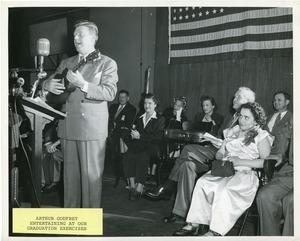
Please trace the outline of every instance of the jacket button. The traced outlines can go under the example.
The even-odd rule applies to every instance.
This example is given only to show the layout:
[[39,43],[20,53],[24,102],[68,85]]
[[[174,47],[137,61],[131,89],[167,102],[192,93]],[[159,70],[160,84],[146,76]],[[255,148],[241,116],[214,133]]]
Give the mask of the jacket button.
[[81,103],[84,103],[84,100],[81,100]]

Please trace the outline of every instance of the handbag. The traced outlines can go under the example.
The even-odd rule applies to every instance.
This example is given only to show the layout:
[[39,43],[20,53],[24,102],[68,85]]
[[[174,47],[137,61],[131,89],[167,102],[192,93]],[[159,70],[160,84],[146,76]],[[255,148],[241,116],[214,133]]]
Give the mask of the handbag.
[[229,177],[234,175],[235,173],[234,166],[233,168],[233,163],[229,161],[215,160],[212,162],[211,175],[215,176],[224,177]]

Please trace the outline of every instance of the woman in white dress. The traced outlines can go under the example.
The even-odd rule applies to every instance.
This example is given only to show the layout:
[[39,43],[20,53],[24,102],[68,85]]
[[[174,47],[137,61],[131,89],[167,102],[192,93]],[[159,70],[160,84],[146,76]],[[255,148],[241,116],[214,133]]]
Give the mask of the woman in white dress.
[[250,207],[255,197],[257,190],[259,181],[256,172],[251,168],[262,168],[264,159],[269,156],[272,143],[272,139],[268,132],[260,128],[265,124],[265,114],[263,109],[257,102],[243,104],[240,108],[239,124],[232,128],[224,130],[224,141],[221,147],[216,154],[216,159],[223,160],[228,160],[232,162],[236,172],[233,176],[227,177],[212,176],[210,171],[203,175],[197,182],[193,193],[191,205],[186,220],[188,224],[181,229],[174,232],[174,236],[182,236],[199,235],[200,229],[209,225],[209,230],[203,236],[216,236],[225,235],[233,226],[246,209]]

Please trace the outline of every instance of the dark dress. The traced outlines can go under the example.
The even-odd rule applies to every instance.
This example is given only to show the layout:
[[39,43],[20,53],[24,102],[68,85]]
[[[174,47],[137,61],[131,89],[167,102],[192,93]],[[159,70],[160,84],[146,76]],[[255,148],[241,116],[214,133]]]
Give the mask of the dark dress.
[[165,119],[165,129],[182,129],[182,123],[185,121],[187,121],[187,118],[182,111],[181,115],[181,122],[177,121],[176,119],[176,115],[173,114],[173,109],[172,107],[168,107],[163,113],[162,115]]
[[[196,126],[198,125],[198,130],[202,131],[201,129],[201,125],[203,124],[203,132],[204,131],[208,132],[211,134],[216,136],[217,135],[220,128],[224,120],[224,117],[221,115],[215,112],[212,113],[211,118],[215,123],[215,125],[214,126],[212,122],[205,122],[202,121],[206,113],[200,112],[196,114],[195,117],[194,121]],[[208,123],[212,126],[211,127],[209,130],[205,129],[207,126],[204,127],[204,126]]]
[[124,173],[126,178],[135,177],[136,183],[144,184],[146,179],[149,162],[151,157],[156,157],[160,149],[159,145],[162,137],[165,123],[165,118],[157,113],[157,118],[151,118],[147,124],[144,129],[143,120],[143,115],[138,118],[136,122],[136,129],[140,134],[140,139],[132,139],[129,134],[126,139],[125,137],[124,141],[128,147],[128,151],[124,154],[123,163]]

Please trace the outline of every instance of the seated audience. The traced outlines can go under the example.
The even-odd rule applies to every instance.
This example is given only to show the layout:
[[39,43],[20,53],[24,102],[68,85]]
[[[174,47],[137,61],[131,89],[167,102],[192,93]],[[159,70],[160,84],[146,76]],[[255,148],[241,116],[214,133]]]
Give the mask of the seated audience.
[[136,112],[136,108],[130,104],[129,99],[129,92],[126,90],[120,90],[118,97],[118,103],[110,106],[109,111],[109,136],[111,155],[111,159],[113,163],[113,167],[117,180],[123,175],[122,160],[122,155],[126,150],[121,148],[123,143],[122,139],[123,135],[128,131],[125,130],[131,129],[135,116]]
[[43,130],[43,143],[44,147],[43,149],[42,172],[42,187],[41,191],[44,193],[50,192],[56,189],[60,180],[61,174],[61,164],[63,160],[63,154],[61,150],[60,141],[57,135],[57,128],[58,120],[55,120],[47,124],[46,124]]
[[291,98],[289,94],[285,92],[281,91],[278,91],[280,92],[275,93],[273,99],[273,106],[275,110],[275,112],[267,117],[267,122],[265,128],[268,131],[274,136],[275,136],[277,132],[281,130],[285,125],[288,121],[289,122],[293,115],[292,112],[291,112],[287,109]]
[[187,101],[185,97],[175,97],[172,105],[165,110],[162,115],[165,119],[165,128],[168,129],[182,129],[182,123],[185,121],[187,121],[187,118],[184,112],[186,110],[187,106]]
[[204,227],[209,225],[209,231],[202,236],[223,236],[232,228],[238,219],[246,209],[250,207],[255,197],[259,183],[256,172],[251,168],[262,168],[264,160],[270,153],[272,143],[272,139],[270,135],[267,131],[261,129],[261,126],[265,124],[265,114],[263,109],[257,102],[242,104],[239,113],[239,124],[230,129],[224,130],[224,140],[222,145],[214,157],[219,160],[232,162],[235,170],[235,174],[229,177],[225,177],[213,176],[210,171],[203,175],[197,182],[192,196],[192,200],[186,220],[187,224],[181,229],[174,232],[174,236],[180,236],[199,235]]
[[216,112],[217,108],[216,102],[215,101],[213,97],[209,96],[202,96],[200,100],[201,101],[201,105],[203,112],[200,112],[195,115],[195,117],[194,121],[196,126],[196,129],[201,130],[206,130],[207,128],[207,123],[210,129],[206,131],[216,136],[223,122],[224,118],[224,117]]
[[[175,191],[177,185],[177,191],[175,203],[171,214],[163,219],[163,223],[182,222],[186,216],[190,205],[192,194],[194,188],[197,175],[208,171],[209,167],[205,162],[213,159],[218,149],[212,142],[212,144],[202,145],[194,144],[186,145],[183,149],[179,157],[175,160],[175,164],[171,172],[167,181],[154,190],[146,191],[146,195],[151,198],[156,199],[166,198],[170,194]],[[255,101],[255,93],[250,89],[246,87],[240,87],[238,91],[235,94],[233,101],[233,108],[237,111],[242,104]],[[236,113],[233,115],[228,115],[219,129],[217,137],[222,137],[222,133],[225,128],[230,128],[238,121],[238,114]]]
[[[265,236],[294,236],[294,224],[293,191],[294,187],[293,178],[293,135],[292,118],[281,130],[277,132],[271,154],[267,159],[273,159],[277,160],[276,166],[282,166],[277,173],[276,171],[270,182],[263,186],[258,193],[257,198],[257,204],[260,220],[260,235]],[[281,233],[281,223],[282,217],[284,220],[283,228]],[[287,158],[285,155],[288,149]]]
[[128,151],[124,154],[123,163],[125,177],[129,179],[129,183],[130,187],[129,192],[129,196],[130,200],[135,200],[139,199],[142,195],[145,181],[147,175],[148,165],[151,157],[156,157],[159,150],[159,143],[162,137],[165,123],[165,119],[159,114],[155,111],[158,103],[158,99],[152,94],[146,94],[144,98],[144,105],[145,113],[138,117],[136,121],[136,125],[131,131],[130,135],[126,138],[124,140],[128,147]]

